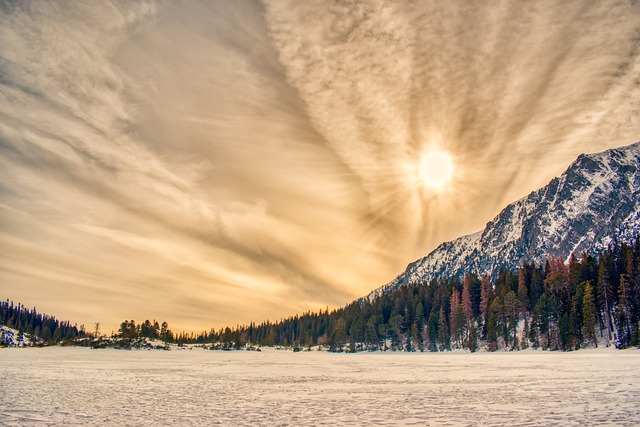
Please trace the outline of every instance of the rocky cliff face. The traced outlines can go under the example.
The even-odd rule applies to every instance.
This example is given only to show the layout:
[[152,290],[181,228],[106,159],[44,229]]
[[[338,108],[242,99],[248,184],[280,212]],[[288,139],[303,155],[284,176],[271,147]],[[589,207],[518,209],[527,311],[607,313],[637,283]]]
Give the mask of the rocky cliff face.
[[402,275],[373,293],[379,293],[385,289],[439,277],[457,276],[469,272],[494,276],[501,268],[514,269],[527,262],[541,262],[544,258],[561,256],[567,258],[573,253],[579,254],[585,251],[592,253],[602,250],[616,238],[621,241],[631,241],[640,231],[640,142],[632,145],[595,154],[579,156],[561,176],[552,180],[548,185],[509,205],[480,232],[442,244],[427,256],[410,264]]

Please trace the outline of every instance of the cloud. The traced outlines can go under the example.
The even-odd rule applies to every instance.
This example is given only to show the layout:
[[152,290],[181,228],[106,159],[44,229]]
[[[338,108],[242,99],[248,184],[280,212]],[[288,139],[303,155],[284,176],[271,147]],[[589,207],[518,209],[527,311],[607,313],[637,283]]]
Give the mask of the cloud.
[[[0,270],[8,297],[90,324],[90,313],[100,314],[102,323],[118,325],[118,317],[146,317],[148,308],[179,327],[196,328],[260,320],[330,305],[339,305],[367,289],[377,277],[351,273],[353,266],[343,261],[349,253],[354,263],[368,268],[376,264],[351,238],[356,222],[347,215],[361,199],[350,188],[356,181],[309,125],[295,93],[286,83],[271,46],[256,3],[196,5],[186,9],[170,4],[119,5],[71,10],[56,2],[3,11],[3,37],[9,47],[4,52],[0,133],[3,254]],[[205,301],[209,310],[198,309],[185,320],[193,300]],[[84,310],[104,301],[106,308]],[[337,264],[345,273],[336,279]]]
[[[555,1],[457,5],[444,2],[248,1],[103,3],[70,7],[63,2],[11,4],[0,8],[0,250],[0,278],[5,296],[87,325],[100,320],[108,330],[125,318],[155,317],[189,330],[277,318],[305,310],[340,306],[393,278],[408,263],[443,241],[481,228],[506,203],[546,183],[581,153],[627,144],[638,139],[640,109],[639,6],[620,1],[573,5]],[[417,169],[421,154],[434,147],[450,151],[458,168],[451,187],[436,195],[420,184]]]
[[[622,0],[589,4],[549,1],[530,4],[525,2],[448,4],[441,2],[323,2],[266,1],[267,21],[289,82],[298,90],[309,112],[310,120],[344,162],[361,177],[374,211],[381,210],[397,222],[409,223],[409,229],[417,229],[434,215],[439,217],[424,235],[433,236],[445,210],[451,212],[454,203],[461,203],[463,215],[454,221],[467,224],[470,212],[481,212],[483,216],[545,182],[563,170],[578,153],[634,142],[638,133],[638,7]],[[407,182],[405,165],[415,164],[421,153],[435,146],[452,152],[460,171],[455,199],[440,210],[420,197],[419,182]],[[413,193],[420,201],[408,215],[405,203],[395,198],[402,186],[406,195]],[[397,211],[387,206],[395,201]]]

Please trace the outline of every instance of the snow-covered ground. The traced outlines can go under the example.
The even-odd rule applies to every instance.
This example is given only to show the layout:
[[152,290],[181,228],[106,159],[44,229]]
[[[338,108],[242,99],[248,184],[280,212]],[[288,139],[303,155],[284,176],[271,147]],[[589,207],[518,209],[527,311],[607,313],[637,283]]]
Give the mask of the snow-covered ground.
[[17,347],[31,346],[33,337],[29,335],[25,334],[21,334],[18,330],[10,328],[6,326],[0,325],[0,346]]
[[0,349],[0,425],[420,425],[640,425],[640,351],[601,349],[567,353],[532,351],[467,354],[459,352],[439,354],[385,353],[334,354],[323,352],[296,353],[264,348],[262,352],[217,352],[198,349],[174,351],[129,351],[53,347],[49,348]]

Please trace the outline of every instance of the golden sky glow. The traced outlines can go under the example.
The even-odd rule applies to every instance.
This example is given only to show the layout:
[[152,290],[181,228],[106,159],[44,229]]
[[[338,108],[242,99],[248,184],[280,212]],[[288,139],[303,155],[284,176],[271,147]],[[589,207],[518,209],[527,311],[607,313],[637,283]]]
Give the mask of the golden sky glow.
[[[107,331],[126,318],[167,320],[174,330],[198,330],[286,316],[306,310],[341,306],[385,283],[443,241],[479,230],[508,203],[529,193],[562,172],[577,155],[624,145],[640,140],[640,3],[624,0],[589,2],[546,1],[462,2],[434,1],[184,1],[132,2],[9,2],[0,11],[0,295],[86,325],[100,320]],[[435,192],[420,177],[421,156],[433,150],[449,153],[456,169],[448,183]]]

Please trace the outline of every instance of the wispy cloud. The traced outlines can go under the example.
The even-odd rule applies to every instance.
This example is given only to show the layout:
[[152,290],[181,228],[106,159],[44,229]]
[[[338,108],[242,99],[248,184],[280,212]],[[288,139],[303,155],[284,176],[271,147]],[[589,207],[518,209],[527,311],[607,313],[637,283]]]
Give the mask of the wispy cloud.
[[[639,128],[638,115],[640,87],[638,83],[639,7],[623,0],[593,3],[535,2],[464,3],[384,1],[375,2],[311,1],[267,1],[267,22],[290,83],[297,88],[308,109],[311,121],[344,162],[360,177],[374,207],[414,230],[435,214],[438,219],[426,230],[427,242],[442,220],[442,213],[417,195],[422,190],[416,181],[407,182],[406,165],[414,165],[421,153],[436,145],[454,154],[459,170],[456,198],[442,208],[450,212],[455,202],[467,208],[454,221],[469,224],[469,213],[480,212],[483,218],[498,206],[546,182],[553,173],[558,173],[580,152],[598,150],[609,145],[624,145],[637,139]],[[412,192],[419,201],[408,213],[406,199]]]
[[[152,316],[190,330],[279,317],[303,310],[341,305],[379,285],[442,240],[481,228],[504,204],[547,182],[579,154],[634,142],[640,133],[640,13],[638,5],[616,0],[590,4],[551,1],[450,4],[445,2],[244,1],[106,3],[37,2],[4,4],[0,8],[0,180],[0,290],[9,297],[74,320],[115,325],[124,318]],[[421,154],[433,146],[450,151],[458,167],[452,186],[442,194],[432,194],[419,183],[417,168]]]

